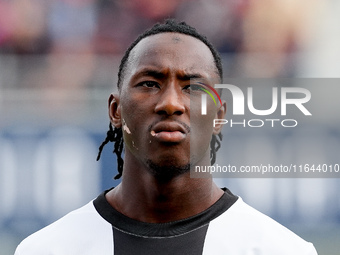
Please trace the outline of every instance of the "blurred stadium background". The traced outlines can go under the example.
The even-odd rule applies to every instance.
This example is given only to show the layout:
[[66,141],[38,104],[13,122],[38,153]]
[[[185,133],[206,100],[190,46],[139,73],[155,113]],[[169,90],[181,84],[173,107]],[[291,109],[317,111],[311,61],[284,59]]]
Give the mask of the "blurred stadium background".
[[[335,0],[213,0],[209,1],[179,0],[160,1],[152,0],[0,0],[0,255],[13,254],[16,246],[23,238],[97,196],[101,191],[117,184],[112,178],[115,174],[115,158],[111,153],[111,149],[105,148],[100,162],[95,161],[98,146],[105,137],[108,125],[107,100],[110,93],[115,90],[116,76],[120,59],[126,48],[137,35],[156,22],[171,17],[186,21],[208,37],[223,55],[225,77],[272,78],[340,78],[340,2]],[[320,254],[340,254],[340,179],[217,179],[220,186],[227,186],[251,205],[274,218],[314,244]],[[321,128],[315,127],[318,137],[312,145],[305,136],[288,137],[283,133],[275,133],[270,140],[264,133],[259,139],[258,133],[243,135],[236,130],[226,134],[231,144],[236,144],[241,140],[245,147],[229,151],[225,148],[223,153],[228,154],[259,148],[268,152],[276,151],[278,144],[285,144],[287,151],[297,152],[296,156],[304,159],[303,151],[313,152],[322,159],[335,163],[339,158],[340,145],[339,104],[333,102],[338,100],[340,86],[328,101],[334,113],[332,121],[326,120]],[[318,150],[305,150],[312,147]]]

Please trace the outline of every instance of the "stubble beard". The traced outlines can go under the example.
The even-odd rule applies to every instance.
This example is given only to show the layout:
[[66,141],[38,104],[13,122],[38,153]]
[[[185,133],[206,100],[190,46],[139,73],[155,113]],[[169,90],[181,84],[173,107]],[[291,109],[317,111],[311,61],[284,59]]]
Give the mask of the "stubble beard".
[[174,178],[184,174],[190,171],[190,163],[183,165],[169,164],[161,165],[156,163],[149,159],[146,162],[146,163],[150,172],[157,180],[165,182],[169,181]]

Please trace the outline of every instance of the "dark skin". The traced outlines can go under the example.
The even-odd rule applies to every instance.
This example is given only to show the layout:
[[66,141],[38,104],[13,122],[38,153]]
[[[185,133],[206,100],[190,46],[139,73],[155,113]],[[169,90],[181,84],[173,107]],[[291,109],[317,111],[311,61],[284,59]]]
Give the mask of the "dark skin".
[[161,223],[179,220],[198,214],[214,204],[222,195],[223,191],[213,183],[212,178],[190,178],[190,167],[210,165],[210,150],[209,143],[212,135],[220,132],[221,126],[212,127],[213,118],[224,118],[226,107],[225,103],[217,108],[211,100],[208,100],[208,114],[204,117],[200,114],[201,91],[194,90],[190,83],[190,78],[197,78],[206,83],[212,84],[220,81],[217,73],[212,54],[207,46],[199,40],[190,36],[177,33],[162,33],[142,39],[131,52],[125,75],[118,94],[112,94],[109,99],[109,114],[111,122],[114,126],[123,128],[125,148],[124,170],[121,184],[106,194],[106,199],[117,210],[123,214],[135,220],[152,223]]

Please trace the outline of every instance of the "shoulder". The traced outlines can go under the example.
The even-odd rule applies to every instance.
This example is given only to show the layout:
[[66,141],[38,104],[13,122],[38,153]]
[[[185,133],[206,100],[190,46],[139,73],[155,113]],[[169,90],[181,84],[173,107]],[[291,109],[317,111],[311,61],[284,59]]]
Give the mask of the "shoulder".
[[112,243],[112,228],[96,211],[92,201],[86,205],[78,209],[71,212],[53,223],[24,239],[17,248],[15,255],[28,255],[33,254],[37,255],[42,254],[92,254],[88,251],[95,249],[95,247],[103,245],[103,243]]
[[241,250],[246,254],[266,254],[313,255],[317,254],[312,243],[307,242],[288,229],[277,222],[248,205],[240,198],[239,198],[237,202],[224,213],[212,221],[209,226],[207,234],[207,243],[209,243],[213,246],[218,246],[222,249],[227,249],[232,254],[244,254],[239,250],[241,246]]

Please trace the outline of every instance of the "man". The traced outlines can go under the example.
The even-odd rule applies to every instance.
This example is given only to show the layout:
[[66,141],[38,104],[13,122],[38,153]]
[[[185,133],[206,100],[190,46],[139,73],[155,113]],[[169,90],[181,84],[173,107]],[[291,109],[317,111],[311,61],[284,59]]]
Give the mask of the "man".
[[[100,148],[100,153],[105,144],[111,141],[115,142],[115,152],[118,158],[118,178],[122,175],[122,182],[118,186],[103,193],[98,198],[81,208],[72,212],[56,222],[25,239],[17,248],[16,254],[105,254],[234,254],[290,254],[309,255],[317,254],[313,246],[271,219],[245,204],[242,199],[234,195],[227,189],[221,189],[214,184],[211,178],[190,179],[190,169],[196,165],[209,166],[214,160],[221,126],[212,127],[213,118],[223,118],[226,110],[226,104],[217,107],[209,101],[208,108],[214,110],[201,117],[200,109],[201,91],[197,86],[222,82],[222,70],[220,58],[212,45],[192,28],[185,24],[170,20],[163,24],[158,24],[143,34],[130,46],[122,60],[118,76],[118,94],[111,95],[109,99],[109,115],[111,124],[106,139]],[[120,155],[125,144],[124,162]],[[194,79],[199,79],[199,83],[192,85]]]

